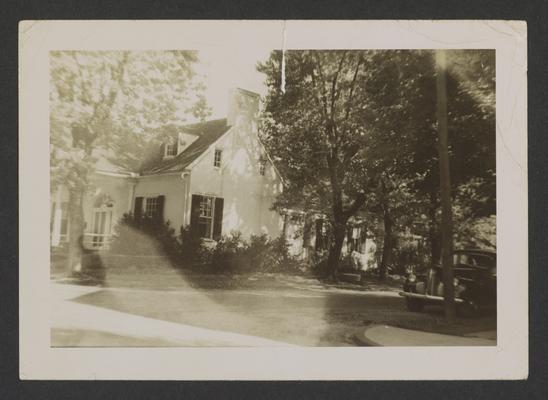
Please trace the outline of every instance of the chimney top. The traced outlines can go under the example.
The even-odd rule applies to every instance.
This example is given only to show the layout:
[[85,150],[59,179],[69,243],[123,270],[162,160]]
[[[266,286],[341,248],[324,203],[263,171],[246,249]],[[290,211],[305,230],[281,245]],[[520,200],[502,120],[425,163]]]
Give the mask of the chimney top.
[[259,109],[259,104],[260,94],[241,88],[232,88],[229,92],[229,102],[227,120],[227,125],[232,126],[239,122],[238,121],[242,119],[250,121],[256,119]]

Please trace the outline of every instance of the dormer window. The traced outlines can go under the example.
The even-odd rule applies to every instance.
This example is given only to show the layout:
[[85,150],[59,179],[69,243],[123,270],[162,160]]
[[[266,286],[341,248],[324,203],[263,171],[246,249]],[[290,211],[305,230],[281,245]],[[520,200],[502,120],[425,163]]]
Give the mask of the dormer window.
[[214,166],[215,168],[219,168],[221,167],[222,157],[222,150],[216,149],[214,155]]
[[164,156],[167,158],[176,156],[177,154],[177,142],[169,142],[171,143],[166,143],[165,148],[165,152]]

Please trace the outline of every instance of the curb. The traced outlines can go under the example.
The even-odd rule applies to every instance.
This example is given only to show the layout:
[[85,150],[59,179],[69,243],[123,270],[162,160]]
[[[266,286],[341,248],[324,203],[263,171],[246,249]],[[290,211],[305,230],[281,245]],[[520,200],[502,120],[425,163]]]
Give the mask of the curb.
[[372,325],[368,325],[362,328],[357,329],[354,334],[353,336],[357,343],[362,346],[367,347],[382,347],[383,345],[367,338],[365,334],[366,330],[378,325],[374,324]]

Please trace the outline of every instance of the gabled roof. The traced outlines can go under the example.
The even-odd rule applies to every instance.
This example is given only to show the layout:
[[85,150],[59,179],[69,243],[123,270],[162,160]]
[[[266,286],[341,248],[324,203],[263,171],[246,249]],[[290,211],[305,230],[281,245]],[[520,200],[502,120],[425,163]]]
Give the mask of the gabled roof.
[[[181,127],[180,132],[193,134],[199,136],[191,145],[178,155],[172,158],[164,159],[163,146],[157,147],[151,157],[142,166],[140,171],[141,175],[147,175],[160,174],[174,172],[181,172],[202,154],[215,142],[230,129],[226,118],[198,123]],[[178,132],[172,134],[177,136]]]

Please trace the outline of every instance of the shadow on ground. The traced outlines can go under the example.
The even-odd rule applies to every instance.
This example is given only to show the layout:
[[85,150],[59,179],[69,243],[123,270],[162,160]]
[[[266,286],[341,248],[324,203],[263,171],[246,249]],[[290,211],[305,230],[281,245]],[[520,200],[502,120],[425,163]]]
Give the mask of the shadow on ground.
[[[103,289],[78,297],[72,301],[141,316],[204,328],[255,336],[303,346],[356,346],[355,331],[371,324],[383,324],[424,331],[462,335],[473,332],[496,329],[496,316],[485,315],[470,319],[458,319],[452,326],[445,322],[441,307],[427,307],[423,313],[408,312],[404,301],[397,295],[398,287],[371,282],[364,285],[327,285],[307,276],[280,274],[209,274],[196,271],[174,268],[167,258],[151,260],[141,259],[139,263],[126,265],[122,268],[115,268],[113,259],[101,263],[101,268],[96,270],[87,268],[81,275],[68,278],[58,274],[54,276],[69,283],[97,285]],[[120,345],[121,338],[90,332],[89,342],[107,346]],[[57,331],[52,337],[57,344],[71,345],[71,339],[83,333]],[[128,338],[138,344],[139,339]]]

